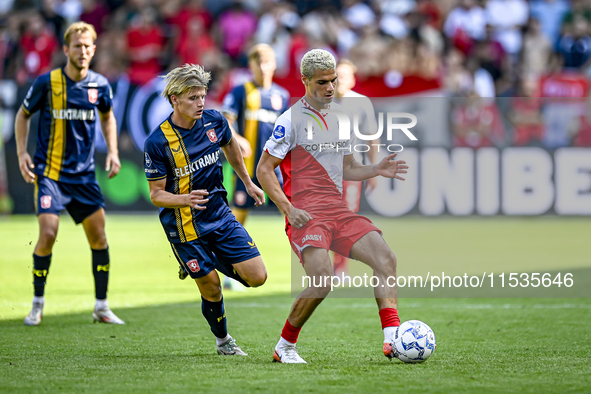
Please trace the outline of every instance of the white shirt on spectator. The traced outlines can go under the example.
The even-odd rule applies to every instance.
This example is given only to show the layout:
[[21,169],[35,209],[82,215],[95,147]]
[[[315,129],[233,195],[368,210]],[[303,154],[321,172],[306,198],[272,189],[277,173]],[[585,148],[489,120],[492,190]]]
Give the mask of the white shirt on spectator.
[[460,29],[465,31],[470,37],[476,40],[481,40],[485,38],[486,15],[484,10],[481,7],[475,6],[473,8],[467,9],[460,7],[453,9],[448,16],[443,29],[446,36],[453,37]]
[[527,3],[523,0],[489,0],[486,5],[487,23],[495,28],[495,37],[503,47],[506,52],[512,54],[517,54],[520,50],[522,46],[522,34],[520,28],[527,23],[529,14],[529,8]]
[[367,4],[359,2],[348,8],[342,10],[342,14],[345,19],[350,23],[353,28],[360,28],[367,25],[371,24],[375,22],[375,15],[373,11]]

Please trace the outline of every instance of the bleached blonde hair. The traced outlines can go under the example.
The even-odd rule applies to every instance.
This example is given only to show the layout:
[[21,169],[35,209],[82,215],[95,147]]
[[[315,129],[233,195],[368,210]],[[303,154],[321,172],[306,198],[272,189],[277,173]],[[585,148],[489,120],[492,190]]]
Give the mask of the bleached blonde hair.
[[171,105],[172,105],[171,95],[180,96],[194,88],[202,88],[208,89],[208,84],[211,79],[211,73],[204,70],[200,65],[190,64],[186,64],[172,70],[162,78],[168,82],[161,95],[168,100]]
[[329,52],[325,50],[321,49],[314,49],[307,52],[303,57],[301,61],[301,74],[308,78],[312,78],[314,74],[315,70],[330,70],[336,68],[336,62],[334,56]]

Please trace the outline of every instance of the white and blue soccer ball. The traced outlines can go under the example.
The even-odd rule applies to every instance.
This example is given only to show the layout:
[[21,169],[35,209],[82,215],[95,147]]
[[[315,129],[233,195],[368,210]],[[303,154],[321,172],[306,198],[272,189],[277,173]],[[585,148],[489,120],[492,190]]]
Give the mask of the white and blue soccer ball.
[[423,322],[416,320],[409,320],[400,325],[395,335],[394,344],[395,353],[400,360],[407,363],[420,363],[426,361],[436,349],[436,341],[434,332],[428,325]]

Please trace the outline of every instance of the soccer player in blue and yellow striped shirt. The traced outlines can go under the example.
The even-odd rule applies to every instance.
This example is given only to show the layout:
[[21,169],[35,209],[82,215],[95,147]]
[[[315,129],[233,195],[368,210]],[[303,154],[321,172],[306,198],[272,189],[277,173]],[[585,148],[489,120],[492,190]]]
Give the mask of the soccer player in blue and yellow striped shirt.
[[[63,50],[67,58],[67,65],[40,76],[33,84],[16,116],[15,131],[20,170],[26,182],[35,184],[35,203],[39,226],[39,238],[33,253],[33,277],[34,291],[33,308],[25,320],[25,325],[38,325],[41,321],[44,303],[44,291],[58,229],[60,212],[66,208],[77,225],[82,223],[91,248],[96,300],[93,316],[95,321],[114,324],[125,324],[109,308],[106,300],[110,262],[105,229],[104,200],[95,177],[94,146],[97,121],[96,112],[108,147],[106,167],[110,179],[119,172],[120,164],[118,155],[116,121],[112,111],[112,93],[110,85],[104,76],[89,70],[90,63],[94,55],[97,35],[92,25],[82,22],[71,24],[65,33]],[[27,141],[29,129],[29,119],[35,111],[40,111],[36,150],[33,160],[27,152]]]

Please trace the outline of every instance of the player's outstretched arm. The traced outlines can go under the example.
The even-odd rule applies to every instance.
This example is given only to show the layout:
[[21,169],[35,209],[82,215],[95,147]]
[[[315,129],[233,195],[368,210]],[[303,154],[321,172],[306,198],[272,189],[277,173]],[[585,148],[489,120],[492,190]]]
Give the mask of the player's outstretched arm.
[[151,201],[154,205],[161,208],[183,208],[189,206],[192,208],[199,210],[203,210],[207,208],[200,204],[205,204],[210,200],[206,197],[209,193],[205,190],[194,190],[187,194],[175,194],[165,191],[166,179],[148,181]]
[[235,138],[232,138],[228,144],[222,148],[226,157],[226,158],[246,187],[247,192],[255,201],[255,205],[258,206],[265,204],[265,196],[263,191],[252,182],[245,165],[239,144]]
[[262,155],[256,170],[257,178],[265,191],[269,197],[286,217],[291,224],[300,227],[305,225],[312,218],[309,213],[304,210],[293,207],[283,191],[275,174],[274,169],[280,164],[282,160],[271,155],[265,151]]
[[400,174],[407,173],[408,166],[406,166],[406,162],[401,160],[394,160],[397,154],[396,152],[383,159],[380,163],[372,165],[363,165],[355,161],[352,155],[347,155],[344,157],[343,176],[345,180],[354,181],[362,181],[379,175],[389,178],[395,178],[401,180],[405,179],[396,174]]
[[394,153],[384,158],[377,166],[377,174],[387,178],[393,178],[404,181],[405,179],[397,175],[399,174],[406,174],[409,167],[407,166],[405,161],[401,160],[394,160],[398,153]]
[[119,173],[121,166],[118,153],[117,134],[117,126],[115,117],[112,110],[105,113],[99,112],[100,121],[102,130],[108,151],[106,160],[105,171],[108,171],[108,177],[109,179],[115,176]]
[[34,167],[33,161],[27,151],[27,144],[30,122],[30,116],[21,107],[17,112],[15,119],[15,136],[17,147],[17,152],[19,163],[19,167],[24,180],[28,183],[33,183],[36,175],[31,171]]

